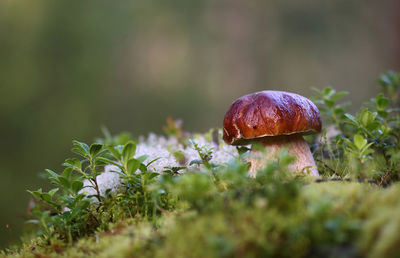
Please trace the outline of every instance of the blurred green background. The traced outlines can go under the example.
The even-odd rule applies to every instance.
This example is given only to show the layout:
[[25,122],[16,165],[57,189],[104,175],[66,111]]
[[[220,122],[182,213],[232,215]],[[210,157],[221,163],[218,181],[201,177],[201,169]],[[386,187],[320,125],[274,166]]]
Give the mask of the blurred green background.
[[101,134],[100,125],[105,125],[114,133],[129,131],[135,136],[152,132],[160,133],[167,116],[184,119],[184,129],[200,132],[221,125],[225,111],[236,98],[255,91],[269,89],[293,91],[309,97],[313,94],[309,88],[331,86],[337,89],[350,91],[352,104],[358,105],[376,94],[378,90],[375,81],[379,74],[389,69],[400,70],[400,5],[398,0],[359,0],[313,1],[309,0],[267,1],[212,0],[196,1],[179,0],[167,1],[84,1],[80,0],[50,1],[2,0],[0,4],[0,131],[1,139],[0,168],[0,247],[18,239],[25,217],[29,196],[25,189],[46,188],[47,182],[38,175],[45,168],[60,169],[60,164],[70,153],[72,139],[90,142]]

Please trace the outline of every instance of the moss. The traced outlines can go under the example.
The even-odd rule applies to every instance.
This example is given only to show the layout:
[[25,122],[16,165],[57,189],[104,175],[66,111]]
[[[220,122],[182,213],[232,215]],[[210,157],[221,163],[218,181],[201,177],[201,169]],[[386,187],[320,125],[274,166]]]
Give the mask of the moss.
[[363,204],[361,216],[365,216],[365,221],[359,243],[360,249],[370,257],[398,257],[400,245],[400,237],[399,233],[400,227],[400,185],[396,184],[389,188],[371,193],[368,198]]
[[276,205],[267,197],[256,197],[245,207],[229,199],[218,209],[204,211],[190,209],[180,213],[163,214],[156,222],[131,219],[124,219],[117,223],[110,223],[108,231],[97,232],[94,236],[85,237],[70,245],[55,240],[47,242],[38,238],[13,251],[8,250],[7,256],[3,251],[3,256],[16,257],[182,257],[252,257],[269,256],[296,257],[355,257],[359,256],[378,257],[396,257],[399,251],[400,236],[398,232],[400,225],[400,185],[396,184],[384,190],[369,184],[334,182],[314,183],[302,186],[297,197],[293,198],[290,207],[281,207]]

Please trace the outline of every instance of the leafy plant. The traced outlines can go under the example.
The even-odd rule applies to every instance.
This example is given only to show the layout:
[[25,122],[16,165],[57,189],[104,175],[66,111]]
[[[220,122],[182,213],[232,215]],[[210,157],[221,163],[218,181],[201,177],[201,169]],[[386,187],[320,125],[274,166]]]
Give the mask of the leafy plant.
[[328,119],[328,121],[333,122],[338,128],[343,129],[343,120],[345,112],[345,106],[342,104],[338,104],[336,101],[349,94],[345,91],[337,92],[332,88],[328,87],[326,89],[320,90],[313,88],[313,90],[319,95],[313,99],[319,106],[321,113],[325,115]]
[[[49,239],[55,237],[71,241],[82,235],[92,234],[99,227],[106,227],[103,223],[115,220],[113,214],[116,210],[121,217],[133,217],[140,214],[147,218],[152,215],[153,208],[155,204],[148,187],[159,174],[154,172],[148,171],[148,167],[154,160],[146,164],[142,164],[148,157],[144,155],[134,159],[136,144],[130,140],[123,146],[107,146],[97,143],[90,145],[74,140],[72,151],[81,158],[67,158],[63,164],[66,168],[60,175],[50,169],[46,169],[47,177],[52,185],[58,186],[48,192],[44,192],[40,189],[36,191],[29,191],[39,203],[31,214],[36,218],[28,221],[38,225],[42,228],[41,235]],[[100,190],[97,178],[102,172],[105,165],[114,165],[120,170],[115,172],[121,174],[123,190],[116,196],[111,195],[109,189],[103,195]],[[95,195],[86,194],[85,188],[94,188]],[[114,200],[120,207],[116,206]],[[106,212],[108,209],[111,213]]]
[[191,142],[195,150],[196,150],[200,157],[200,159],[192,160],[190,163],[190,165],[195,164],[202,164],[208,168],[211,168],[216,165],[210,163],[210,162],[212,158],[213,149],[205,145],[201,147],[194,141],[192,139]]
[[378,84],[382,87],[385,94],[389,95],[393,102],[398,104],[399,98],[400,75],[400,74],[393,71],[389,71],[389,72],[382,74],[378,80]]
[[370,153],[371,155],[374,151],[374,150],[370,148],[373,143],[368,143],[368,141],[360,135],[356,134],[353,138],[353,141],[346,139],[346,149],[348,152],[356,157],[363,163],[367,160],[371,159]]
[[[381,76],[378,82],[383,88],[383,93],[378,93],[376,97],[367,102],[360,112],[355,115],[344,112],[335,101],[345,95],[344,93],[338,94],[332,88],[327,88],[323,90],[317,91],[319,95],[316,101],[322,111],[336,126],[339,131],[335,138],[328,140],[325,132],[323,140],[315,154],[321,171],[326,175],[333,176],[349,176],[362,177],[369,176],[381,185],[385,185],[389,183],[389,179],[399,178],[399,169],[393,165],[393,159],[396,159],[395,163],[397,164],[397,158],[393,154],[398,152],[400,147],[399,135],[400,129],[400,119],[397,107],[398,103],[397,95],[399,83],[398,78],[399,74],[393,72],[389,72]],[[388,94],[387,98],[384,94]]]

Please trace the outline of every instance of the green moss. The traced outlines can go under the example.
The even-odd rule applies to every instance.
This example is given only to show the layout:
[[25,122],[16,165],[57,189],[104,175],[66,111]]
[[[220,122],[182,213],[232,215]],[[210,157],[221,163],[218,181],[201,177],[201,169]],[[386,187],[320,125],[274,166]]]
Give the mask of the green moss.
[[297,257],[322,256],[331,257],[353,257],[357,256],[380,257],[397,257],[400,238],[398,231],[400,227],[400,185],[394,185],[386,190],[367,184],[335,182],[309,184],[301,187],[300,191],[290,207],[283,208],[275,205],[267,198],[257,197],[246,208],[234,202],[206,212],[189,210],[178,214],[165,214],[155,223],[128,219],[109,226],[112,230],[97,233],[93,236],[83,238],[70,245],[57,241],[45,242],[39,239],[34,240],[15,251],[7,254],[11,257],[86,257],[139,257],[251,257],[270,256]]

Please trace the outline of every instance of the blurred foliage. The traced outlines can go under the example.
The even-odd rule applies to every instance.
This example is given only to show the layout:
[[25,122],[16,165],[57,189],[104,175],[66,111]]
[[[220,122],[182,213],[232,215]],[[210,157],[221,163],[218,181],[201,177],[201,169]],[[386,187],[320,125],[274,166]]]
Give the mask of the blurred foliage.
[[[0,186],[7,195],[1,195],[0,204],[7,209],[0,214],[0,244],[17,239],[29,197],[21,193],[27,188],[41,187],[48,188],[37,174],[45,167],[56,167],[67,153],[70,140],[78,135],[81,141],[90,141],[100,134],[100,125],[106,125],[111,132],[129,131],[135,136],[153,131],[161,132],[161,126],[167,116],[183,118],[189,131],[204,131],[211,127],[220,126],[223,115],[231,101],[244,94],[265,89],[288,90],[307,95],[309,86],[333,84],[354,92],[352,101],[357,104],[373,95],[372,80],[379,71],[398,66],[398,50],[397,27],[393,25],[397,15],[396,1],[352,1],[316,2],[308,0],[287,2],[241,1],[141,1],[116,3],[107,1],[53,1],[2,0],[0,4],[0,130],[3,146],[0,157]],[[364,86],[361,92],[358,88],[359,84]]]

